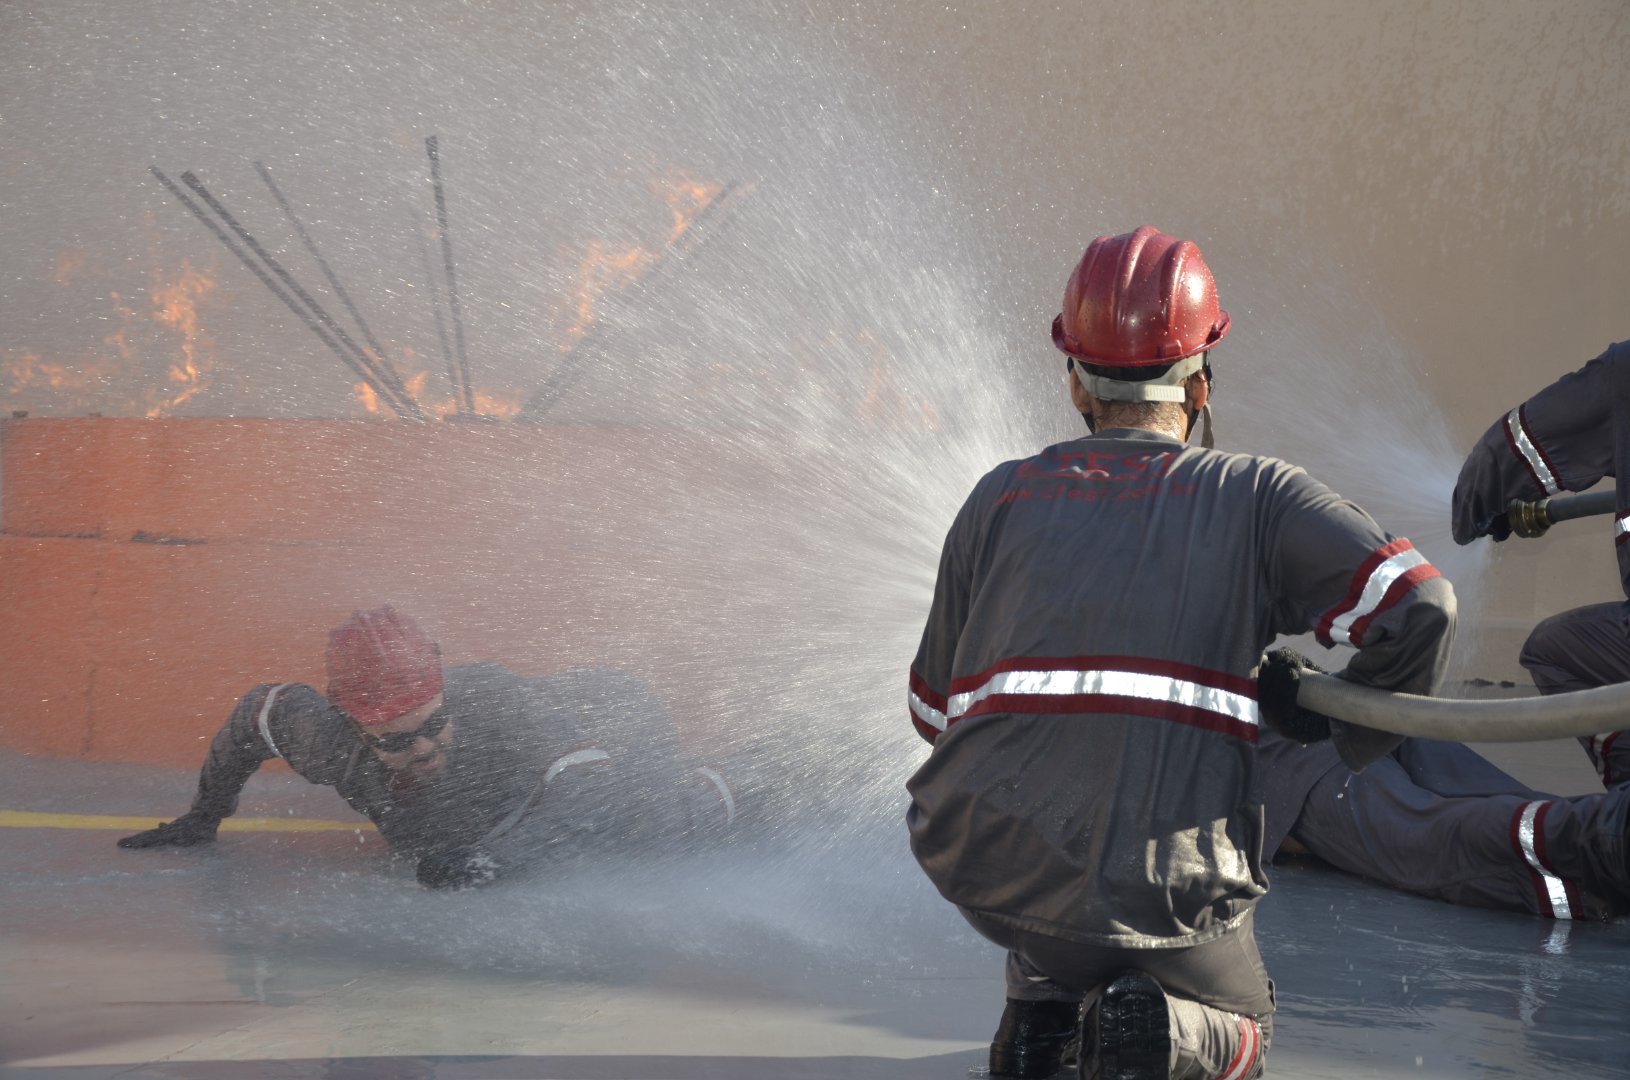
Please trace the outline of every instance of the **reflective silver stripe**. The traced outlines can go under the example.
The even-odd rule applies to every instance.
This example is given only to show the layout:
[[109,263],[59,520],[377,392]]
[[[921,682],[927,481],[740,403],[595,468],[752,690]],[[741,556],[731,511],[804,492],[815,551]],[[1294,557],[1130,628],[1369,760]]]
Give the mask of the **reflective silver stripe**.
[[1630,514],[1625,514],[1618,517],[1615,522],[1615,537],[1630,533]]
[[1506,421],[1508,431],[1514,444],[1540,482],[1547,495],[1555,495],[1562,489],[1545,463],[1536,444],[1532,441],[1522,423],[1519,407],[1508,414]]
[[588,762],[608,759],[610,755],[602,749],[592,748],[575,751],[567,754],[552,763],[547,770],[542,783],[547,784],[555,780],[560,773],[571,766]]
[[258,714],[258,726],[261,736],[268,747],[279,759],[284,757],[272,738],[269,728],[269,716],[274,702],[280,691],[292,684],[278,684],[269,691]]
[[1376,567],[1365,584],[1361,595],[1352,609],[1332,621],[1329,636],[1336,641],[1350,642],[1351,629],[1359,620],[1373,615],[1394,582],[1406,572],[1427,562],[1424,556],[1415,548],[1408,548],[1392,556]]
[[1258,703],[1249,696],[1193,682],[1143,673],[1097,670],[1057,670],[1053,671],[1011,671],[998,673],[976,690],[952,696],[949,700],[947,715],[953,719],[963,716],[987,697],[997,694],[1060,696],[1090,695],[1127,697],[1178,704],[1213,712],[1250,725],[1259,724]]
[[914,716],[930,727],[943,733],[947,727],[947,719],[945,713],[933,708],[923,701],[919,695],[914,692],[908,691],[910,710]]
[[1256,1063],[1260,1046],[1260,1030],[1253,1020],[1236,1014],[1239,1039],[1238,1046],[1234,1057],[1218,1080],[1241,1080],[1248,1075]]
[[726,824],[733,822],[736,815],[736,805],[728,785],[720,774],[712,768],[700,767],[694,770],[713,784],[717,789],[726,811]]
[[1545,802],[1532,802],[1523,807],[1518,827],[1518,837],[1522,853],[1526,861],[1541,878],[1551,905],[1554,918],[1571,920],[1573,916],[1563,881],[1550,873],[1541,863],[1537,855],[1535,826],[1538,812]]

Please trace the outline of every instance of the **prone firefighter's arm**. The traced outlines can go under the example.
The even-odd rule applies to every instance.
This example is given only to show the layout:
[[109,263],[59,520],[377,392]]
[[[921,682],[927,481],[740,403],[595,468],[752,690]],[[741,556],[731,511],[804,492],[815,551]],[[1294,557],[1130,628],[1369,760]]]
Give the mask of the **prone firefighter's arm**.
[[[1422,694],[1431,692],[1446,666],[1455,626],[1456,602],[1451,585],[1407,539],[1389,536],[1368,514],[1301,473],[1291,477],[1271,534],[1271,585],[1286,602],[1275,610],[1282,621],[1273,628],[1280,633],[1301,633],[1311,629],[1324,646],[1348,645],[1358,653],[1337,677],[1386,690]],[[1331,719],[1331,737],[1347,766],[1356,772],[1393,750],[1402,740],[1401,736]]]
[[240,793],[248,780],[264,761],[280,756],[307,779],[319,783],[333,783],[317,718],[333,708],[310,687],[296,684],[258,686],[240,698],[229,717],[210,742],[190,810],[179,819],[119,840],[119,846],[130,848],[188,846],[213,841],[220,822],[236,811]]
[[1510,533],[1505,515],[1512,500],[1532,501],[1566,491],[1584,491],[1598,482],[1611,467],[1611,426],[1615,399],[1621,396],[1614,385],[1630,378],[1630,355],[1615,355],[1625,350],[1611,349],[1581,369],[1568,373],[1495,421],[1482,435],[1463,462],[1453,494],[1451,528],[1456,543],[1464,545],[1486,534],[1500,540]]
[[227,721],[212,740],[200,776],[192,810],[223,819],[235,812],[242,788],[262,763],[275,757],[283,757],[298,772],[315,782],[334,782],[311,774],[321,771],[325,756],[316,747],[320,714],[332,708],[313,688],[299,684],[270,684],[256,687],[238,701]]

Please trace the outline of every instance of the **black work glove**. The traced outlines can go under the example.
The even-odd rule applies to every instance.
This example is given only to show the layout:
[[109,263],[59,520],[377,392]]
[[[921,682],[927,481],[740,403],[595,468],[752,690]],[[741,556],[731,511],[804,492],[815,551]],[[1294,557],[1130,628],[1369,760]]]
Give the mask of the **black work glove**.
[[1289,648],[1279,648],[1268,653],[1260,666],[1258,678],[1258,699],[1261,716],[1275,732],[1302,745],[1330,738],[1330,718],[1298,705],[1297,700],[1301,670],[1309,670],[1322,673],[1322,669],[1300,654]]
[[1478,535],[1490,537],[1496,543],[1505,541],[1511,534],[1512,530],[1507,512],[1502,511],[1477,524]]
[[482,848],[463,848],[430,854],[421,858],[417,865],[417,880],[425,887],[435,889],[462,889],[478,887],[496,881],[503,865]]
[[122,838],[116,842],[120,848],[139,849],[158,847],[188,847],[215,841],[220,819],[198,810],[193,810],[171,822],[160,824],[155,828]]

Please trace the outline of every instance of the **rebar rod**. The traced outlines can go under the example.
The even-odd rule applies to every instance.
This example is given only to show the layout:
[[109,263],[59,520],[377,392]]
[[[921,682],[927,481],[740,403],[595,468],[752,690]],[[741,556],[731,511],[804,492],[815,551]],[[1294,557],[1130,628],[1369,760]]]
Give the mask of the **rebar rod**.
[[405,384],[389,360],[385,349],[375,336],[364,318],[326,259],[318,249],[301,220],[279,188],[266,165],[257,161],[254,165],[273,196],[288,218],[298,237],[317,263],[329,284],[346,308],[372,351],[372,357],[387,383],[404,399],[412,399]]
[[192,172],[182,173],[182,181],[220,217],[244,245],[256,254],[265,265],[355,359],[362,367],[372,373],[370,384],[378,395],[383,387],[399,414],[415,419],[426,419],[425,414],[410,397],[396,397],[381,372],[368,356],[332,318],[326,311],[236,219],[204,186]]
[[149,170],[173,196],[215,235],[217,239],[249,269],[271,293],[288,306],[317,337],[335,353],[337,357],[372,389],[376,396],[385,401],[400,414],[400,408],[389,396],[371,373],[349,356],[321,326],[245,252],[191,199],[157,167],[153,166]]
[[475,409],[465,342],[459,297],[456,284],[445,197],[439,162],[438,137],[433,135],[426,138],[426,147],[430,167],[451,317],[453,324],[458,366],[457,373],[451,373],[464,410],[473,416]]

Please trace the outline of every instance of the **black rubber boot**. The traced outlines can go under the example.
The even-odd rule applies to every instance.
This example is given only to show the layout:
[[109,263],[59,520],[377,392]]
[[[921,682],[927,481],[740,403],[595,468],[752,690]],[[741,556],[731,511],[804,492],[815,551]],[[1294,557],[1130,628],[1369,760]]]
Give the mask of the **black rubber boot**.
[[993,1080],[1044,1080],[1060,1073],[1066,1045],[1077,1037],[1079,1030],[1079,1004],[1070,1002],[1017,1000],[1009,998],[990,1049],[990,1074]]
[[1166,996],[1159,982],[1144,972],[1133,970],[1123,972],[1105,986],[1098,1000],[1088,1008],[1082,1022],[1082,1040],[1079,1075],[1086,1080],[1169,1080],[1171,1052],[1170,1024]]

